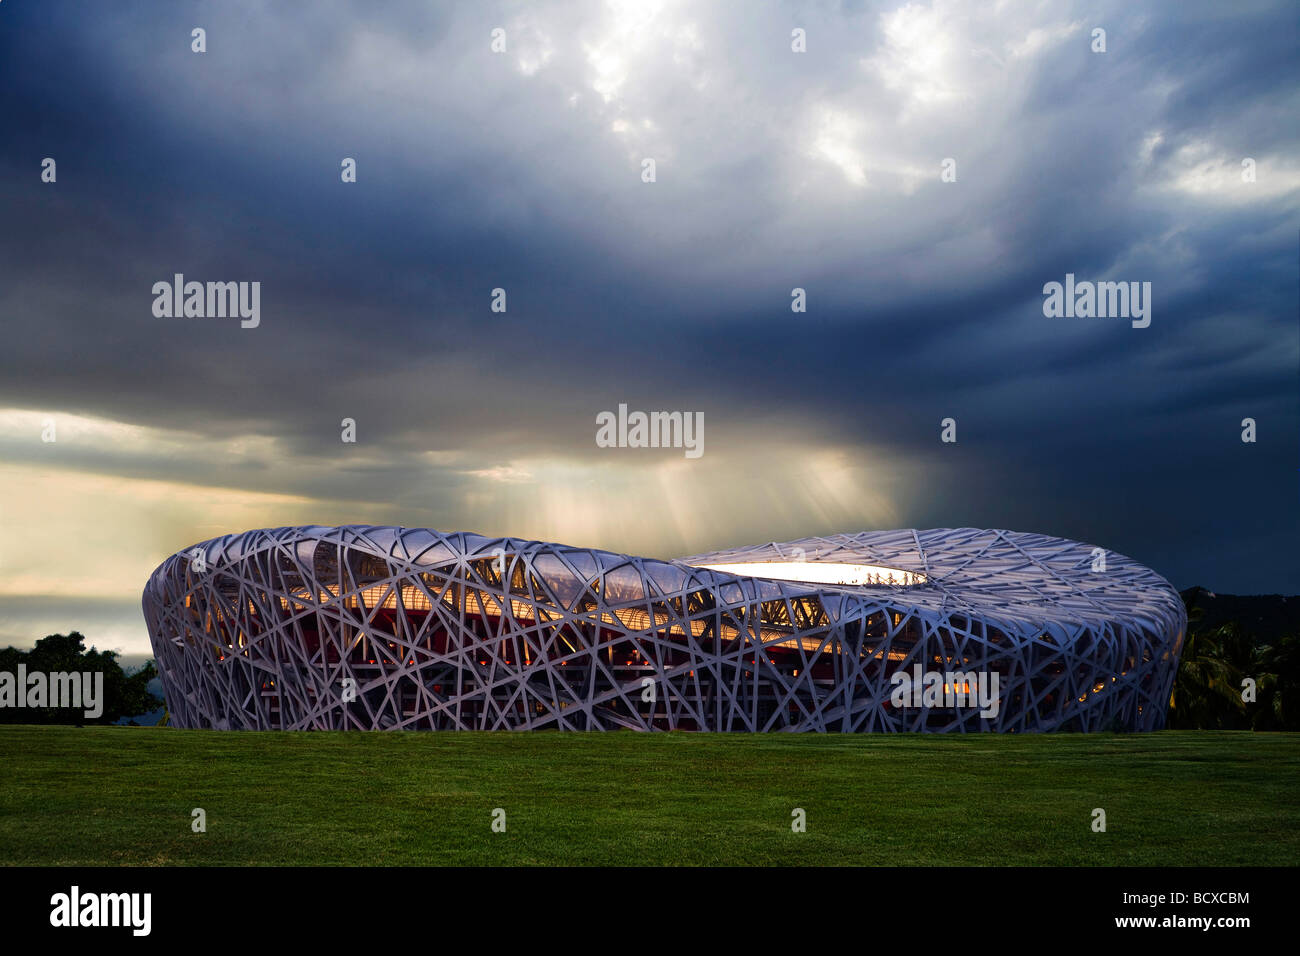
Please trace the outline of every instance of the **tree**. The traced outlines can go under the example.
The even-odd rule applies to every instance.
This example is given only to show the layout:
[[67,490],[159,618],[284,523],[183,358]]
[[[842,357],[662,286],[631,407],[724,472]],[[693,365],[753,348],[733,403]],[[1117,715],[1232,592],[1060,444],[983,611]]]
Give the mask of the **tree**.
[[27,673],[103,673],[103,712],[98,718],[87,718],[81,709],[30,708],[0,707],[0,723],[17,723],[110,724],[123,717],[133,717],[156,709],[163,702],[147,688],[157,674],[153,661],[128,676],[121,668],[113,651],[86,650],[83,635],[74,631],[67,635],[51,635],[39,640],[29,652],[10,647],[0,651],[0,670],[17,676],[19,664],[25,665]]
[[1252,730],[1300,731],[1300,635],[1287,635],[1269,646],[1257,649],[1257,678],[1258,699],[1253,708]]
[[1170,702],[1168,725],[1171,729],[1219,729],[1241,725],[1245,716],[1245,705],[1241,698],[1241,672],[1229,658],[1239,645],[1235,627],[1230,624],[1210,630],[1189,629],[1182,652]]

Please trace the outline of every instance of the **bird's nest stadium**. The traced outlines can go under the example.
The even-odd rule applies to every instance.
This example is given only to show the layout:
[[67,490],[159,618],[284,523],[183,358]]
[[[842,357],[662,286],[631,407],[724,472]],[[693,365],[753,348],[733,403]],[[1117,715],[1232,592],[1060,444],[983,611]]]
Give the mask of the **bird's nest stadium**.
[[210,540],[167,558],[145,586],[143,606],[172,724],[188,729],[494,729],[900,732],[1157,730],[1163,727],[1187,620],[1179,595],[1163,578],[1130,559],[1094,546],[1036,534],[970,529],[900,530],[803,539],[665,561],[551,543],[400,527],[306,526],[251,531]]

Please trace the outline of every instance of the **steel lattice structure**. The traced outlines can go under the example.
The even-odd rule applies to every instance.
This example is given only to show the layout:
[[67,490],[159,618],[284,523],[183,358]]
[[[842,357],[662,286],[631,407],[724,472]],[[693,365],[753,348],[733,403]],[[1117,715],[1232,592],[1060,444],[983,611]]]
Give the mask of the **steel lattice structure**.
[[[154,572],[143,594],[144,610],[172,721],[179,727],[249,729],[662,729],[726,731],[942,731],[1153,730],[1162,728],[1186,625],[1182,601],[1166,580],[1128,558],[1079,543],[1042,535],[971,529],[904,530],[815,538],[664,561],[542,542],[397,527],[313,526],[258,530],[214,539],[172,556]],[[1000,707],[994,718],[967,706],[900,706],[891,697],[894,672],[920,670],[997,673]],[[701,564],[780,563],[772,575],[835,578],[833,583],[803,583],[702,568]],[[863,583],[841,583],[850,565],[868,565]]]

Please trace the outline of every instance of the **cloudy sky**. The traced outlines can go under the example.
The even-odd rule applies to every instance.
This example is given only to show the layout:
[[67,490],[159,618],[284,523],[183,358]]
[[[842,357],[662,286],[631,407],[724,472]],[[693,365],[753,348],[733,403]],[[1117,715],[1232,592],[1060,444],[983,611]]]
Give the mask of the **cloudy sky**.
[[[816,534],[900,527],[979,526],[1043,532],[1099,544],[1147,563],[1178,585],[1250,594],[1298,589],[1300,184],[1297,12],[1294,3],[464,3],[390,2],[89,4],[6,0],[0,7],[0,639],[24,647],[47,633],[79,629],[101,647],[148,653],[138,597],[149,572],[170,553],[222,533],[292,523],[387,523],[520,536],[664,557]],[[619,407],[703,414],[704,451],[597,447],[596,415]],[[260,282],[261,320],[155,317],[153,285],[179,272],[188,280]],[[1151,320],[1045,317],[1043,286],[1070,273],[1080,280],[1151,282]],[[940,441],[942,419],[955,419],[957,442]],[[356,443],[341,441],[343,418],[356,420]],[[792,289],[805,289],[807,312],[792,312]],[[343,159],[356,160],[356,182],[342,182]],[[506,312],[490,309],[495,288],[506,289]],[[206,52],[193,52],[193,28],[206,30]]]

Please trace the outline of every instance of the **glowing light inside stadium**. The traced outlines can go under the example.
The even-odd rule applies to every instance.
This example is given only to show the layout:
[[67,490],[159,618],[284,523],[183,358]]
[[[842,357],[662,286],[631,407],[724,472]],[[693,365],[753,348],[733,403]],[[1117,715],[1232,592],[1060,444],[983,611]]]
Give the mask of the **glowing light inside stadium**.
[[789,581],[846,586],[883,585],[908,586],[925,583],[925,576],[919,573],[875,565],[823,562],[791,561],[787,562],[767,562],[706,564],[697,566],[713,570],[743,576]]
[[[1110,551],[1105,576],[1090,571],[1094,546],[1044,535],[975,528],[904,529],[838,535],[705,553],[668,561],[553,543],[415,528],[352,525],[279,527],[225,535],[174,552],[150,577],[141,600],[173,727],[246,730],[539,730],[600,731],[1018,733],[1163,728],[1186,626],[1186,611],[1178,592],[1155,572]],[[923,696],[895,700],[895,676],[905,669]],[[933,672],[942,702],[927,700],[924,690]],[[357,695],[346,700],[337,689],[350,679]],[[649,674],[656,694],[642,694]]]

